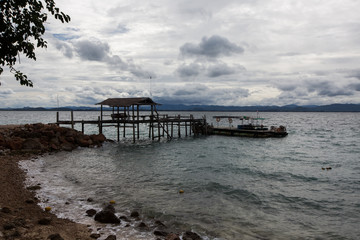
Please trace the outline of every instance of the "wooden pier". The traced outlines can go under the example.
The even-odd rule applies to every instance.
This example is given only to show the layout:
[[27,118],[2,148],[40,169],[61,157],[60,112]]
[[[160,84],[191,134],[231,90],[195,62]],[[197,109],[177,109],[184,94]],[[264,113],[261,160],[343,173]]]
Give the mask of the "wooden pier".
[[[59,115],[57,111],[56,122],[57,125],[70,125],[73,129],[75,124],[81,124],[81,129],[84,134],[84,129],[86,124],[97,125],[99,133],[103,133],[103,128],[108,127],[115,127],[117,135],[117,141],[120,141],[121,132],[124,139],[127,133],[131,132],[134,144],[140,137],[140,125],[144,125],[147,127],[148,137],[153,140],[160,140],[164,137],[171,139],[175,137],[190,136],[192,135],[207,134],[207,128],[206,117],[194,119],[193,115],[185,116],[177,115],[171,116],[167,114],[159,114],[156,108],[159,104],[154,102],[149,98],[111,98],[97,104],[97,105],[101,105],[100,116],[95,120],[74,120],[74,115],[72,110],[70,120],[60,120]],[[145,105],[151,108],[147,111],[140,111],[140,107]],[[104,111],[102,106],[108,106],[112,108],[112,111]],[[146,114],[139,114],[141,113],[148,113]]]

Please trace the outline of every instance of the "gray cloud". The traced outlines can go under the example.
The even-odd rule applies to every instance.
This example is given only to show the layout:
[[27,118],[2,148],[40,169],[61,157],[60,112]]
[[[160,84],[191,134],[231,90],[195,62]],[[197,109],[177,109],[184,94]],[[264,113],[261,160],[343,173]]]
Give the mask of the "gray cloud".
[[244,48],[235,44],[231,42],[226,38],[216,35],[214,35],[209,38],[203,37],[199,44],[187,43],[180,47],[180,51],[182,55],[187,56],[202,56],[212,58],[216,58],[222,56],[229,56],[229,55],[242,53],[244,52]]
[[80,58],[84,60],[95,61],[101,61],[105,59],[108,56],[110,48],[108,44],[99,41],[81,40],[79,41],[78,41],[74,44],[75,46],[76,51],[80,57]]
[[232,67],[230,67],[226,64],[225,63],[221,63],[219,64],[213,65],[208,68],[207,71],[207,76],[213,78],[218,77],[224,75],[230,75],[235,73],[236,71],[236,69]]
[[169,104],[192,104],[221,105],[221,104],[228,105],[237,100],[246,98],[250,95],[249,90],[241,88],[211,88],[206,85],[202,84],[188,84],[184,86],[178,87],[174,90],[171,88],[164,88],[160,91],[162,95],[155,97],[157,102]]
[[58,50],[62,52],[64,56],[66,56],[68,58],[72,58],[73,56],[73,49],[70,45],[65,42],[61,41],[57,41],[55,44],[55,46]]
[[183,78],[197,76],[199,75],[202,68],[203,67],[199,64],[195,63],[192,63],[188,65],[182,64],[177,70],[177,74],[178,72],[179,76]]

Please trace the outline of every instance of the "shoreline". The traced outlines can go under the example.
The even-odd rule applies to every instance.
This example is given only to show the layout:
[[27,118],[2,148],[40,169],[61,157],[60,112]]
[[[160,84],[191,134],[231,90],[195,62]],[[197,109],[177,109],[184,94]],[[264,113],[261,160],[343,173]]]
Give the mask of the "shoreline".
[[[111,233],[99,233],[106,222],[99,222],[96,218],[97,212],[93,220],[95,224],[100,223],[95,229],[93,224],[89,225],[58,217],[51,211],[47,211],[40,206],[41,201],[36,196],[36,190],[41,188],[41,184],[30,186],[26,186],[26,169],[21,168],[19,161],[35,161],[45,154],[52,154],[58,152],[66,151],[70,152],[79,147],[99,147],[107,140],[102,134],[96,135],[85,135],[78,131],[73,129],[60,127],[53,124],[48,124],[36,123],[38,124],[14,125],[0,125],[0,187],[1,191],[0,200],[0,239],[37,240],[43,239],[58,240],[85,240],[94,239],[117,240],[116,236]],[[121,220],[135,225],[138,230],[147,232],[152,234],[152,239],[163,240],[180,240],[181,234],[183,240],[199,240],[203,238],[191,231],[187,231],[182,233],[175,233],[168,228],[160,221],[156,221],[148,226],[135,210],[136,217],[132,216],[134,211],[129,216],[118,216]],[[132,240],[136,237],[126,237],[118,236],[118,239],[127,239]],[[98,212],[100,213],[109,209],[109,205]],[[113,214],[117,217],[114,209]]]
[[[92,233],[90,229],[85,225],[71,221],[67,219],[58,218],[54,213],[44,211],[38,204],[39,202],[35,195],[36,193],[25,186],[26,173],[19,167],[19,161],[25,160],[30,161],[45,153],[64,150],[60,143],[47,146],[43,139],[33,138],[38,132],[33,129],[39,128],[39,131],[44,131],[44,128],[48,129],[64,129],[55,126],[40,124],[27,124],[25,125],[0,125],[0,187],[1,191],[0,200],[0,239],[18,239],[22,240],[49,239],[82,239],[89,240],[94,238],[90,237]],[[64,147],[70,150],[70,146],[68,141],[63,143]],[[14,132],[23,134],[23,139],[16,135],[14,138]],[[33,144],[29,144],[27,148],[24,143],[30,139]],[[73,144],[71,148],[75,148],[77,144]],[[31,136],[29,139],[25,136]]]

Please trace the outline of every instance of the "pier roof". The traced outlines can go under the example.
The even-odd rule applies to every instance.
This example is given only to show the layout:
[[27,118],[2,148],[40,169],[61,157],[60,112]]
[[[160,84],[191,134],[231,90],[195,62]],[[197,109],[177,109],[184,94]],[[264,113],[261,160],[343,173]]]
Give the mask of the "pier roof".
[[150,98],[146,97],[141,97],[143,98],[109,98],[101,102],[96,104],[97,105],[106,105],[112,107],[128,107],[134,105],[159,105],[159,104],[155,102]]

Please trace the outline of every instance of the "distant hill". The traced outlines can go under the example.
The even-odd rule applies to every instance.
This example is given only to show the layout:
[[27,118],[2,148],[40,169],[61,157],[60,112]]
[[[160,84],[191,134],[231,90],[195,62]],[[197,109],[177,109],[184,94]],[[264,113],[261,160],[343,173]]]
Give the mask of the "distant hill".
[[[360,112],[360,104],[340,104],[320,105],[322,106],[314,105],[299,106],[297,105],[275,106],[230,106],[208,105],[184,105],[180,104],[176,105],[166,104],[161,105],[156,107],[160,111],[215,111],[238,112],[254,112],[258,111],[263,112]],[[71,106],[56,108],[49,108],[37,107],[33,108],[29,107],[19,108],[0,108],[0,111],[72,111],[100,111],[100,107]],[[144,107],[143,110],[149,110],[149,107]],[[104,110],[111,110],[111,108],[104,108]]]

